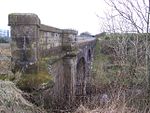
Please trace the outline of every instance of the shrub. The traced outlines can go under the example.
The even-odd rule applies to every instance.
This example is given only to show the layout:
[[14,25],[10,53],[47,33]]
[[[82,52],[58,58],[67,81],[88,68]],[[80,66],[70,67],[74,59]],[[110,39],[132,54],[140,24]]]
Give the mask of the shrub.
[[17,86],[21,89],[26,91],[30,91],[28,92],[35,90],[33,89],[37,89],[41,84],[49,82],[51,85],[53,83],[52,78],[48,73],[44,72],[40,72],[37,74],[33,74],[23,75],[19,81],[17,82]]

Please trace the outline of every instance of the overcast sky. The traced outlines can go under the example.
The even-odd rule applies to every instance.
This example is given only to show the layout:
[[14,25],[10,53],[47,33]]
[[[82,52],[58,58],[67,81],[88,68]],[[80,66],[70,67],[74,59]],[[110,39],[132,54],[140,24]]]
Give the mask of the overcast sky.
[[8,14],[11,13],[34,13],[38,15],[41,20],[41,23],[55,27],[62,28],[62,29],[71,28],[79,31],[79,33],[86,31],[91,32],[89,33],[95,34],[100,32],[100,21],[98,17],[95,15],[99,15],[102,16],[104,11],[106,12],[106,6],[104,1],[102,0],[0,0],[0,29],[7,29],[8,19]]

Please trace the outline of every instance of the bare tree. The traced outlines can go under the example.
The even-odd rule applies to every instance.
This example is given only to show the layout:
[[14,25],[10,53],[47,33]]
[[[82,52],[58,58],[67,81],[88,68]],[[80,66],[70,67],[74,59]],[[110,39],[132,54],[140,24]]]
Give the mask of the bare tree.
[[[129,31],[133,32],[142,33],[146,32],[145,33],[149,31],[149,16],[148,9],[149,7],[148,2],[147,4],[145,0],[131,0],[133,1],[129,0],[105,0],[105,1],[111,8],[111,15],[109,15],[107,16],[111,18],[110,19],[114,18],[115,16],[115,20],[119,20],[116,22],[119,22],[124,21],[128,23],[124,23],[124,25],[126,24],[130,25],[130,29],[128,29],[128,33]],[[133,30],[134,27],[134,32]]]
[[[118,46],[114,46],[114,49],[120,58],[122,58],[123,59],[119,61],[122,62],[123,62],[127,61],[127,57],[129,56],[128,52],[127,47],[128,46],[132,47],[132,51],[130,55],[134,56],[134,61],[135,67],[132,68],[136,68],[139,64],[140,66],[141,60],[139,59],[143,59],[143,55],[144,57],[146,70],[147,80],[149,88],[150,90],[150,50],[149,33],[150,29],[149,28],[150,4],[150,0],[146,1],[147,0],[105,0],[105,2],[109,5],[111,9],[109,12],[107,11],[105,19],[103,17],[103,31],[105,31],[111,33],[122,33],[120,34],[130,33],[134,34],[132,39],[130,38],[121,38],[117,38],[117,42]],[[141,37],[142,35],[143,39],[141,41]]]

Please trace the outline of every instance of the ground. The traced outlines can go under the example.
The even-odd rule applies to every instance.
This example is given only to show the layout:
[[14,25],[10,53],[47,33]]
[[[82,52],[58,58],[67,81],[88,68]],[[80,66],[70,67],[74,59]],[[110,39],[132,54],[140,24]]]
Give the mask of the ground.
[[11,51],[10,44],[6,43],[0,43],[0,74],[7,74],[11,72],[9,71],[11,67],[10,68],[11,62],[10,63],[11,60]]
[[23,98],[22,94],[24,93],[16,87],[15,84],[9,81],[4,81],[0,80],[0,112],[3,113],[47,113],[43,110],[42,110],[31,103]]

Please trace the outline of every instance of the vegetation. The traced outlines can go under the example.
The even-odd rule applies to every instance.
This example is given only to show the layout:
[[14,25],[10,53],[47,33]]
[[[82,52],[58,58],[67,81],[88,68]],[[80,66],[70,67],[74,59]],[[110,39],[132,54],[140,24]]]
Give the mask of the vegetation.
[[0,43],[9,43],[9,38],[7,37],[0,37]]
[[[88,104],[83,107],[85,107],[83,111],[89,112],[100,111],[103,113],[105,113],[109,111],[113,113],[127,112],[140,113],[148,113],[150,104],[149,103],[149,97],[146,89],[147,85],[146,81],[147,77],[145,73],[145,61],[144,57],[145,53],[145,50],[143,46],[142,47],[144,39],[145,41],[144,35],[140,35],[139,37],[138,50],[138,55],[136,58],[134,49],[135,50],[134,46],[131,46],[131,42],[134,41],[136,35],[134,34],[127,34],[127,36],[122,34],[105,34],[107,35],[101,37],[97,41],[94,58],[93,67],[93,83],[97,90],[96,94],[93,95],[93,99]],[[104,102],[104,106],[100,104],[102,103],[103,95],[107,95],[108,100]],[[95,109],[91,111],[90,110],[89,108]],[[138,63],[135,63],[137,59]],[[126,46],[127,49],[125,49]]]
[[21,89],[29,92],[34,91],[34,90],[39,88],[40,85],[44,83],[49,83],[47,82],[51,83],[52,86],[52,79],[50,75],[45,72],[40,72],[37,74],[31,74],[23,75],[17,83],[17,86]]
[[[136,65],[132,62],[129,61],[134,58],[136,59],[135,55],[133,54],[126,59],[126,62],[122,62],[125,60],[119,58],[124,58],[121,56],[124,54],[119,54],[120,57],[117,56],[118,51],[114,51],[114,48],[118,46],[119,45],[117,42],[116,37],[109,37],[109,35],[106,35],[99,40],[98,39],[95,50],[95,54],[92,71],[93,69],[93,85],[96,89],[96,91],[93,95],[91,101],[87,102],[84,106],[80,106],[76,111],[76,112],[91,113],[101,112],[102,113],[106,113],[110,112],[115,113],[150,113],[149,108],[150,104],[149,101],[149,97],[146,89],[147,85],[146,81],[147,77],[145,73],[145,68],[144,70],[143,65],[144,59],[142,59],[141,63],[136,66],[138,67],[136,67],[132,65]],[[132,51],[134,48],[130,47],[128,43],[129,49],[128,47],[128,51]],[[141,57],[145,54],[140,54]]]
[[39,108],[33,104],[26,100],[25,99],[22,95],[23,95],[23,92],[16,87],[15,84],[9,81],[4,81],[0,80],[0,112],[3,113],[25,113],[23,112],[30,113],[46,113],[46,111],[43,111],[45,110]]
[[[134,1],[126,0],[119,1],[117,0],[105,0],[106,4],[107,2],[108,7],[110,7],[111,11],[107,13],[106,17],[103,17],[106,19],[103,19],[104,23],[103,27],[102,27],[105,32],[116,34],[117,33],[123,34],[125,33],[127,34],[132,33],[139,34],[134,37],[134,40],[130,40],[131,44],[132,42],[133,51],[135,54],[136,52],[135,57],[137,57],[139,53],[137,52],[139,46],[144,48],[146,49],[142,52],[145,52],[145,55],[143,59],[145,59],[145,73],[147,77],[146,81],[147,83],[147,87],[149,87],[150,85],[150,72],[149,67],[150,63],[149,60],[150,56],[149,47],[150,46],[149,39],[149,30],[150,6],[150,1],[142,0],[143,1],[137,0],[132,0]],[[125,47],[125,45],[121,45],[121,43],[128,41],[123,39],[128,39],[124,37],[124,38],[120,40],[117,39],[119,43],[120,41],[120,46],[121,48]],[[139,33],[140,34],[145,34],[145,36],[143,38],[142,42],[141,42]],[[138,59],[134,62],[131,58],[131,60],[133,63],[137,63]],[[147,90],[149,90],[148,88]]]
[[[95,79],[93,80],[101,99],[103,99],[103,94],[110,101],[104,101],[106,102],[103,107],[101,104],[93,104],[97,106],[91,111],[84,108],[84,110],[88,110],[85,112],[93,112],[91,113],[100,112],[105,113],[109,112],[116,113],[149,113],[150,101],[149,95],[150,91],[150,70],[149,68],[150,64],[149,60],[150,56],[149,47],[150,43],[149,42],[149,31],[150,1],[141,0],[124,0],[120,1],[116,0],[105,0],[111,10],[110,12],[107,11],[106,17],[102,18],[103,24],[103,30],[106,34],[100,37],[99,43],[97,47],[97,52],[94,65],[93,71]],[[93,103],[97,103],[97,99],[95,99]]]

